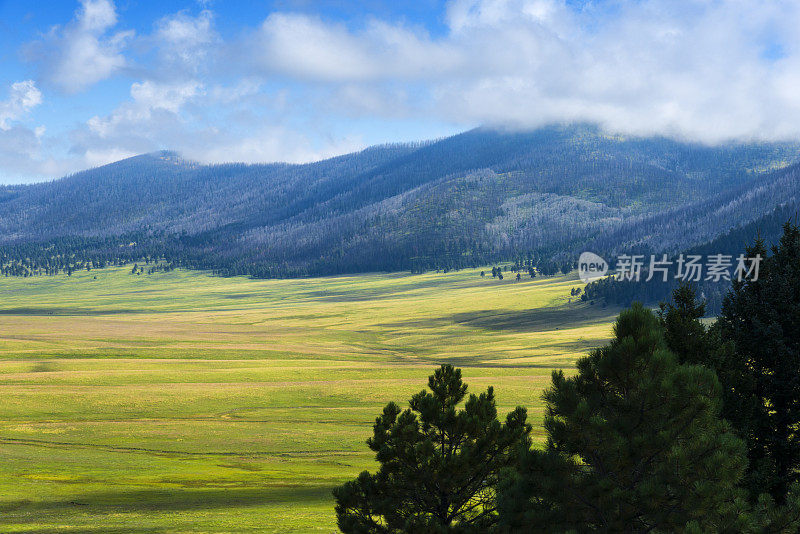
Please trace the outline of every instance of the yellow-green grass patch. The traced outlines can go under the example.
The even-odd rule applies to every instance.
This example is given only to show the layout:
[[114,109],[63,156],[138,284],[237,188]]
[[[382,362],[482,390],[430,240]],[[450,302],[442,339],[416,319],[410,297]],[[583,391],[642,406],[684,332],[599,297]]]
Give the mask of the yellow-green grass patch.
[[422,389],[435,366],[446,361],[460,366],[473,393],[494,385],[502,415],[517,405],[527,405],[537,438],[541,438],[542,393],[554,368],[572,369],[575,359],[608,339],[615,311],[577,301],[569,291],[583,285],[572,276],[500,281],[471,270],[445,274],[376,274],[293,280],[257,280],[219,277],[181,270],[150,275],[130,275],[130,268],[116,268],[62,276],[0,279],[0,530],[16,532],[332,532],[335,528],[331,488],[375,465],[365,443],[375,417],[390,399],[404,404],[410,395]]

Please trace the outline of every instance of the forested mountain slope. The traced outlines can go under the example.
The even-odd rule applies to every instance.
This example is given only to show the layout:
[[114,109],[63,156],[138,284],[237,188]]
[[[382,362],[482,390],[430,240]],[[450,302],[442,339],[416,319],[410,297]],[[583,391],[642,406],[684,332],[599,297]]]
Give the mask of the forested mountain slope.
[[[794,164],[786,168],[778,170],[735,187],[723,188],[719,192],[685,205],[680,205],[654,214],[644,214],[631,218],[622,229],[596,237],[594,244],[596,248],[611,252],[622,252],[635,247],[647,251],[679,252],[687,247],[712,241],[736,228],[767,217],[776,210],[786,214],[796,211],[800,205],[800,166]],[[781,224],[765,224],[747,225],[761,228],[767,237],[778,237]],[[754,232],[745,239],[749,243],[753,241]]]
[[[603,251],[610,260],[618,253],[666,253],[674,260],[678,253],[698,255],[705,257],[721,254],[735,258],[753,244],[757,237],[763,239],[768,248],[778,242],[783,232],[783,226],[788,220],[796,221],[800,212],[800,163],[774,172],[750,184],[686,206],[655,215],[631,220],[625,227],[609,235],[597,237],[590,248]],[[667,300],[679,282],[673,279],[664,284],[657,280],[635,283],[608,279],[593,283],[587,287],[585,296],[587,300],[599,299],[625,306],[635,301],[654,302]],[[730,288],[730,282],[712,282],[704,279],[695,284],[697,292],[707,301],[707,313],[716,314],[721,308],[723,298]]]
[[574,261],[574,252],[591,245],[600,251],[630,246],[679,249],[704,243],[735,227],[755,220],[782,203],[797,201],[797,170],[790,166],[800,159],[798,144],[740,144],[710,147],[660,138],[627,138],[608,135],[592,125],[553,126],[522,134],[479,129],[431,142],[372,147],[364,151],[306,165],[199,165],[167,152],[139,156],[43,184],[0,188],[0,262],[7,273],[22,274],[162,256],[174,264],[259,276],[293,276],[347,272],[458,267],[526,255],[541,264]]

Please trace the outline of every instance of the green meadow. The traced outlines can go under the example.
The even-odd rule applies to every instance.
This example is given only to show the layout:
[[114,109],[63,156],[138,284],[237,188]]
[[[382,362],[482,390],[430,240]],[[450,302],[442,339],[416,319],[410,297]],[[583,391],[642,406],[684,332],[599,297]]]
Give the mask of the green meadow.
[[0,532],[335,532],[331,488],[376,465],[365,444],[375,417],[389,400],[405,403],[410,395],[422,389],[435,366],[447,362],[460,366],[472,393],[495,385],[502,416],[516,405],[526,405],[538,439],[542,414],[541,392],[554,368],[572,368],[576,358],[609,339],[615,311],[570,300],[570,289],[583,286],[574,276],[500,281],[471,270],[445,274],[381,274],[293,280],[258,280],[216,277],[189,270],[133,276],[129,267],[47,277],[0,278]]

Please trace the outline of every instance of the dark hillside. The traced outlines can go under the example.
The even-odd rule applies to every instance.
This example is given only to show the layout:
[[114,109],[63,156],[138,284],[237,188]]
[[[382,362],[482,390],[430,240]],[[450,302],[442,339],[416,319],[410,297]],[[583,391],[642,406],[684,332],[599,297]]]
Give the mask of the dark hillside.
[[636,245],[655,249],[680,250],[709,241],[735,227],[749,223],[797,196],[797,170],[775,172],[798,160],[800,146],[792,144],[741,144],[711,147],[658,138],[630,138],[608,135],[592,125],[573,125],[519,133],[478,129],[431,142],[373,147],[357,153],[305,165],[199,165],[167,152],[143,155],[43,184],[0,188],[0,252],[5,272],[29,273],[142,258],[165,258],[169,263],[216,270],[221,273],[263,276],[295,276],[381,270],[452,268],[523,256],[539,262],[573,262],[575,253],[588,246],[604,251]]

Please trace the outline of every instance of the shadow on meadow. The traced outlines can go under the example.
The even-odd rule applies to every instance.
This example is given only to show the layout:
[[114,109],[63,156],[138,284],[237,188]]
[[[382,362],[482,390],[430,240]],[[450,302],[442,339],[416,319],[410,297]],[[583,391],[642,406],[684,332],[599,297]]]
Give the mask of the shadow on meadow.
[[151,310],[129,308],[103,309],[98,310],[87,307],[16,307],[0,309],[0,315],[39,316],[89,316],[151,313]]
[[613,317],[613,312],[609,310],[566,305],[552,308],[542,308],[527,310],[481,310],[470,312],[456,313],[444,319],[457,324],[492,331],[506,331],[524,333],[558,330],[561,326],[572,329],[607,321]]
[[[67,526],[63,527],[59,526],[57,532],[88,534],[101,534],[114,533],[118,534],[159,533],[174,532],[174,528],[130,527],[93,527],[79,526],[71,527]],[[24,534],[52,534],[54,529],[45,527],[43,528],[27,528],[22,530],[16,529],[13,531]],[[4,523],[0,521],[0,526]]]
[[578,303],[549,308],[537,308],[525,310],[501,309],[488,309],[457,313],[445,316],[420,318],[411,320],[378,324],[383,328],[397,328],[412,329],[439,328],[454,324],[491,331],[521,333],[549,332],[563,328],[573,329],[611,322],[620,309],[612,308],[591,307]]
[[[325,502],[330,501],[332,486],[284,486],[286,487],[190,489],[185,488],[98,492],[76,495],[59,500],[39,501],[24,500],[3,502],[0,506],[0,531],[3,525],[15,525],[34,524],[38,525],[22,532],[51,532],[52,530],[37,526],[49,521],[63,521],[64,517],[74,514],[84,517],[97,516],[96,522],[101,523],[105,515],[165,513],[276,505],[296,506],[300,503]],[[153,532],[153,528],[141,529],[136,527],[116,526],[112,528],[107,527],[94,529],[81,527],[75,531],[86,532]]]

